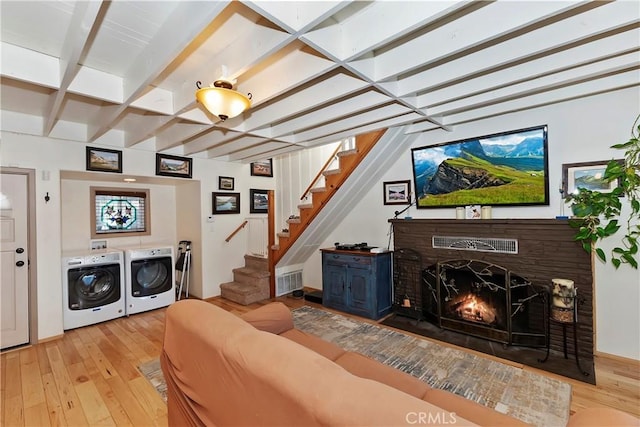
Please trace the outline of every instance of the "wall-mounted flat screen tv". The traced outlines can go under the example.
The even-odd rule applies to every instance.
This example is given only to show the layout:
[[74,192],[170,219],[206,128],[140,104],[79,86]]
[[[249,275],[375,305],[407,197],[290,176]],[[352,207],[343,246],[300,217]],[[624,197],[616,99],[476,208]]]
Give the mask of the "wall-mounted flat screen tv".
[[439,144],[412,149],[413,174],[417,208],[433,208],[474,205],[496,206],[501,205],[549,205],[547,125]]

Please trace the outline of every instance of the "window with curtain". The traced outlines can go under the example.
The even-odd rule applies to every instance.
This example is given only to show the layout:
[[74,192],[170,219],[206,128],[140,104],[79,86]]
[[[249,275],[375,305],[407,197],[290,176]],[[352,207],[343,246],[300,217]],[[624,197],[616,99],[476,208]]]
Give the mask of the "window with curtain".
[[149,189],[101,188],[91,187],[92,227],[92,238],[103,237],[116,237],[136,235],[150,235],[149,205]]

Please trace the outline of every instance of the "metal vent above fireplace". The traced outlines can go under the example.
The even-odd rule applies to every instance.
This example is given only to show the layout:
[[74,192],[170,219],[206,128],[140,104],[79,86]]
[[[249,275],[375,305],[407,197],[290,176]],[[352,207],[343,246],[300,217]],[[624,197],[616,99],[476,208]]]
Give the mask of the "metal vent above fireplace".
[[472,251],[491,252],[514,254],[518,254],[518,243],[517,239],[489,238],[472,237],[450,236],[432,236],[432,247],[434,248]]

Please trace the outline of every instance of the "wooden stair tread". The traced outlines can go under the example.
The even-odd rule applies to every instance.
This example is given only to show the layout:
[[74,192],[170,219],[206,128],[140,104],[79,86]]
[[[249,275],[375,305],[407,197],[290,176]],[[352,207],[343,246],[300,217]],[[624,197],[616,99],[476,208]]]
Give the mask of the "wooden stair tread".
[[357,147],[352,149],[346,150],[338,152],[337,155],[338,157],[342,157],[357,154],[358,152]]

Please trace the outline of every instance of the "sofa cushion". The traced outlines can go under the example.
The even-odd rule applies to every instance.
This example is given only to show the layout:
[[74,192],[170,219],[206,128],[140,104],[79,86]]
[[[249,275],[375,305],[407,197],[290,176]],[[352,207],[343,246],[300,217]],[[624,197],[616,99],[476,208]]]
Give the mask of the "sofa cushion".
[[281,302],[273,302],[241,315],[241,318],[255,327],[260,330],[276,334],[280,334],[286,331],[294,328],[292,315],[290,310],[286,305]]
[[595,408],[585,408],[570,416],[567,427],[580,426],[592,427],[609,426],[636,426],[640,425],[640,420],[634,416],[612,408],[600,407]]
[[345,353],[345,350],[334,344],[315,336],[301,331],[297,329],[291,329],[280,334],[280,336],[284,337],[301,345],[308,348],[332,361],[334,361],[343,354]]
[[473,420],[481,420],[482,425],[493,426],[525,426],[530,425],[524,422],[477,403],[455,394],[444,390],[430,388],[422,398],[424,400],[447,411],[450,411],[463,418]]
[[369,358],[358,353],[350,352],[346,352],[340,356],[334,362],[341,366],[351,373],[357,376],[374,380],[390,386],[418,398],[423,397],[430,387],[424,382],[408,374]]

